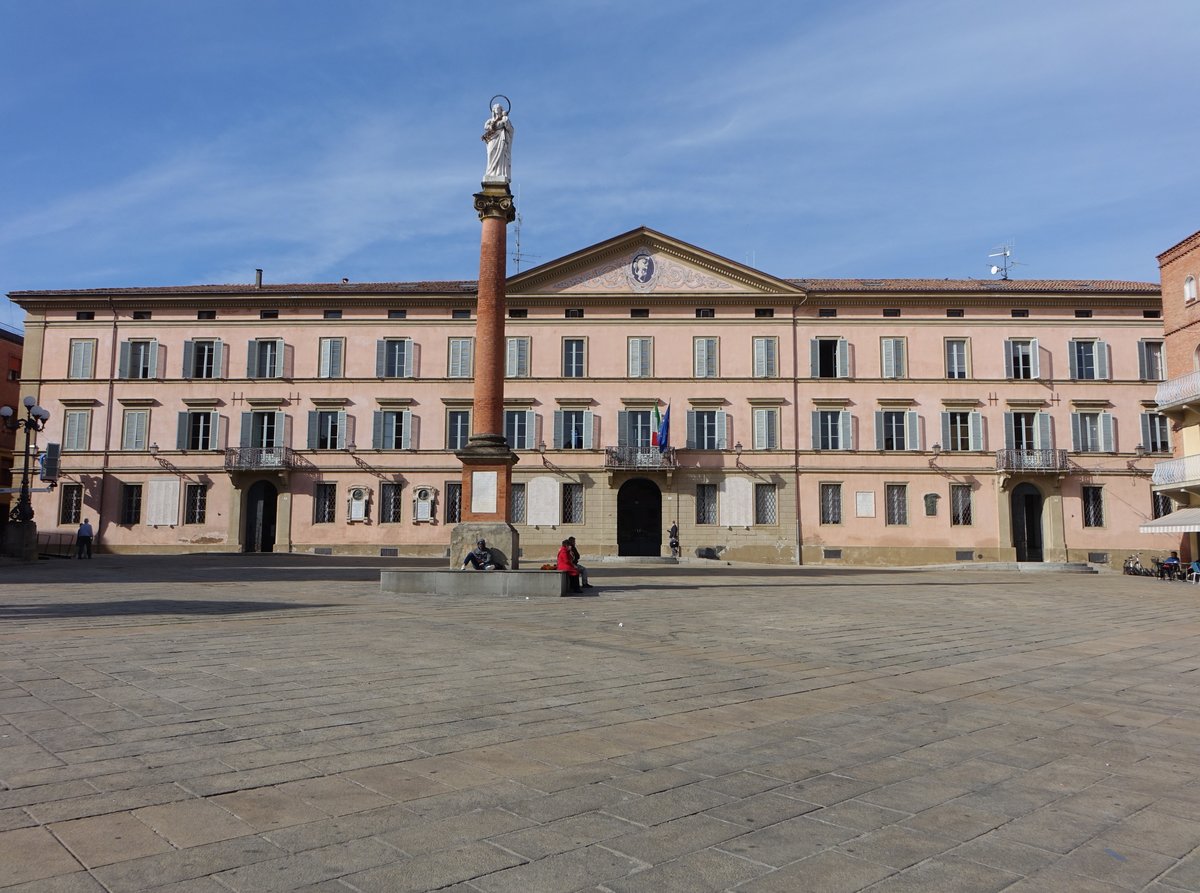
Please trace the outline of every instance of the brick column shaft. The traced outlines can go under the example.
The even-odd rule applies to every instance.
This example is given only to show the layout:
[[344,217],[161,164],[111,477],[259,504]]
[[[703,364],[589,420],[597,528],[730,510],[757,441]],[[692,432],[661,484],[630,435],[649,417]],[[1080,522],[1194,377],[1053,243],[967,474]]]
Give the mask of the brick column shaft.
[[477,305],[474,382],[473,429],[476,434],[504,435],[503,396],[505,364],[505,339],[506,219],[500,216],[485,216],[482,220],[481,245]]

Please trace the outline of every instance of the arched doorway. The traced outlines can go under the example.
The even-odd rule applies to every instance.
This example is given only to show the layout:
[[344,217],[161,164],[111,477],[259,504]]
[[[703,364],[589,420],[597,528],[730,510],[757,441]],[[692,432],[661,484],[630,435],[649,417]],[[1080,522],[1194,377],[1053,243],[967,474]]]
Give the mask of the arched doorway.
[[272,552],[275,544],[278,490],[271,482],[260,480],[251,486],[247,492],[245,503],[245,531],[243,552]]
[[1043,562],[1042,516],[1043,498],[1038,489],[1030,483],[1022,483],[1013,489],[1011,497],[1012,537],[1018,561]]
[[618,556],[657,556],[661,555],[662,529],[662,493],[655,483],[643,478],[635,478],[625,482],[619,489],[617,500],[617,528]]

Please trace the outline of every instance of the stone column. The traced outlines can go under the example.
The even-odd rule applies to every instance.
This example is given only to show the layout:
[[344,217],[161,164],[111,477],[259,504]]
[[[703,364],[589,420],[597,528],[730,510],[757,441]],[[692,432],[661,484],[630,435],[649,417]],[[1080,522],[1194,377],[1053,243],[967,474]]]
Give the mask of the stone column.
[[456,568],[478,539],[484,539],[511,569],[518,566],[519,544],[517,531],[509,524],[509,498],[511,490],[511,468],[519,460],[506,443],[504,432],[504,414],[506,243],[506,225],[515,219],[515,204],[507,184],[485,183],[473,199],[482,225],[475,336],[472,434],[466,447],[456,453],[463,465],[461,522],[451,533],[450,565]]

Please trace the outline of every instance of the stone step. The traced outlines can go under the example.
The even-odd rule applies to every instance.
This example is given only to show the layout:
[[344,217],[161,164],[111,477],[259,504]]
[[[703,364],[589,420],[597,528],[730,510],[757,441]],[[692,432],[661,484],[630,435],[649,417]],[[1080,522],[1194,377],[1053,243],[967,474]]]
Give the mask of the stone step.
[[1022,572],[1037,573],[1053,572],[1058,573],[1094,574],[1100,573],[1097,569],[1085,563],[1071,562],[1016,562],[1017,569]]

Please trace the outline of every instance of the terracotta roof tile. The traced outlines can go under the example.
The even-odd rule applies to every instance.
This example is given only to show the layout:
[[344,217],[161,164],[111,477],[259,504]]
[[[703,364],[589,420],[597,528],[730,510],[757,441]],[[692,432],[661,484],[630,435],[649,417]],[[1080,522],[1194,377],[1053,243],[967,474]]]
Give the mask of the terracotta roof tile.
[[948,292],[1011,293],[1078,292],[1102,293],[1111,292],[1131,292],[1145,294],[1159,294],[1159,283],[1115,280],[987,280],[965,279],[787,279],[789,283],[810,291],[845,292],[872,291],[901,292]]

